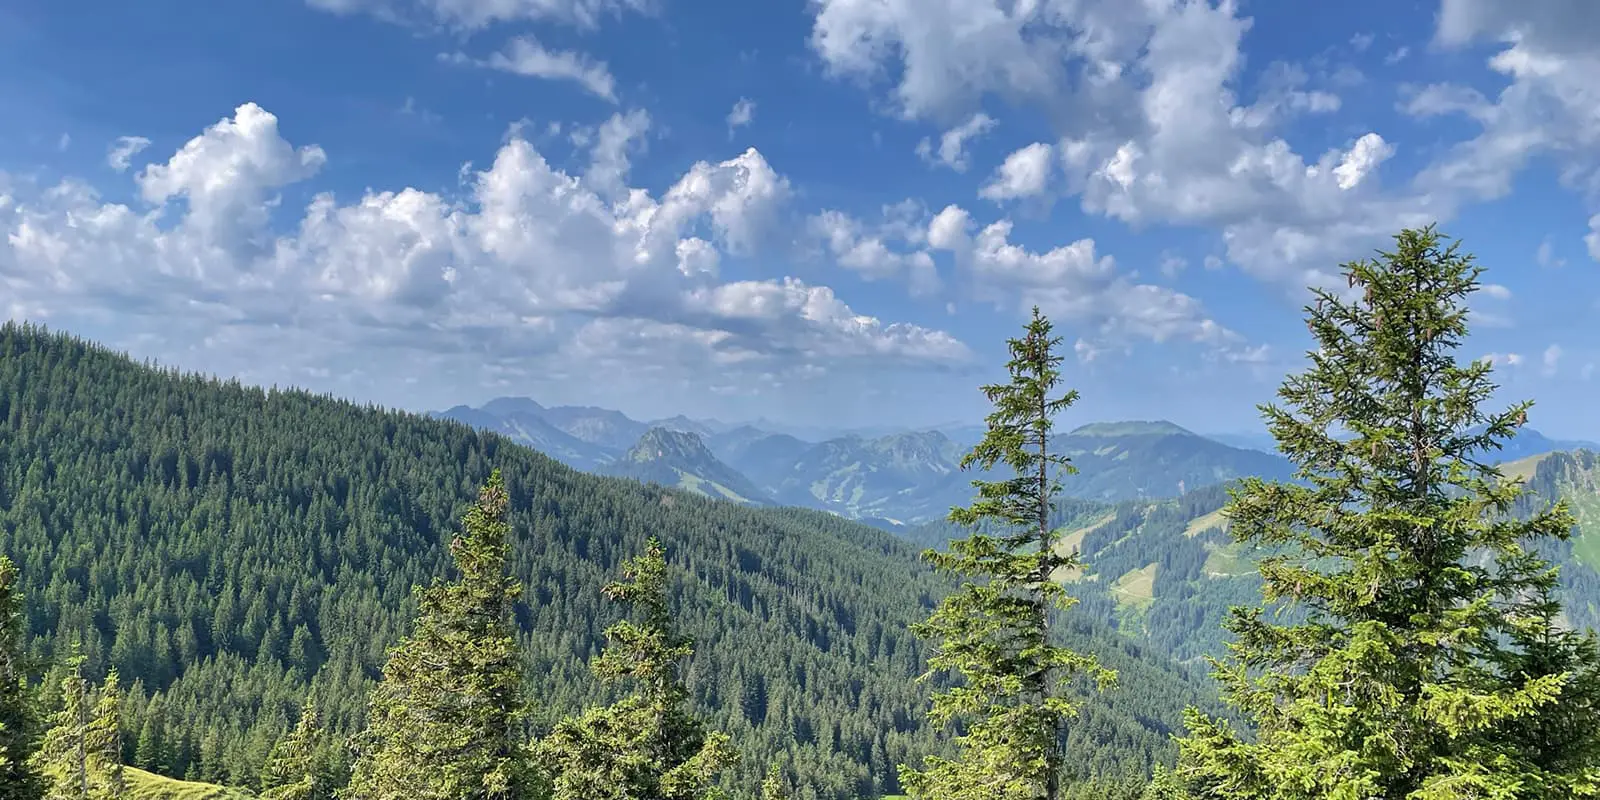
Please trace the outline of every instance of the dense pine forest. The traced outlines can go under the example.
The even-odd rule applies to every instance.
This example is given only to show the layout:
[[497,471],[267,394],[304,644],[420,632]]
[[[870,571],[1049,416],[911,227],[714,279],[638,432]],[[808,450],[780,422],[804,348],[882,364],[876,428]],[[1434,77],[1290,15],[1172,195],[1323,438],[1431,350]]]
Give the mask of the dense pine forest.
[[[1071,460],[1051,450],[1054,419],[1076,401],[1050,323],[1037,312],[1011,348],[1006,380],[981,388],[993,406],[984,438],[962,464],[981,473],[971,504],[915,534],[934,549],[817,511],[750,508],[622,479],[593,477],[469,426],[297,392],[259,389],[139,363],[84,341],[21,323],[0,327],[0,797],[24,800],[128,797],[136,771],[225,785],[277,800],[868,798],[905,794],[929,800],[1204,799],[1342,800],[1549,799],[1600,796],[1600,666],[1593,634],[1573,627],[1558,594],[1581,588],[1552,568],[1575,524],[1548,469],[1530,494],[1483,463],[1526,420],[1528,404],[1489,410],[1490,365],[1457,359],[1480,270],[1431,229],[1400,233],[1393,253],[1345,266],[1352,295],[1319,292],[1306,317],[1319,348],[1262,413],[1300,474],[1296,483],[1254,479],[1192,493],[1177,503],[1105,508],[1060,497]],[[1190,619],[1147,620],[1139,637],[1119,628],[1105,593],[1071,588],[1092,567],[1121,575],[1154,558],[1171,581],[1200,571],[1206,542],[1173,528],[1169,553],[1118,550],[1138,525],[1186,520],[1222,502],[1232,541],[1259,554],[1222,627],[1197,637]],[[1074,543],[1062,530],[1104,517]]]
[[[744,754],[727,785],[754,786],[776,765],[797,797],[854,798],[900,793],[896,767],[941,747],[924,717],[928,688],[911,682],[923,669],[924,647],[908,630],[952,585],[919,561],[915,545],[818,511],[753,509],[573,471],[533,451],[457,424],[290,391],[264,390],[141,364],[69,336],[15,324],[0,329],[0,547],[17,563],[25,591],[26,652],[42,664],[65,657],[78,645],[91,681],[117,669],[126,692],[123,714],[127,763],[161,774],[254,789],[273,745],[293,728],[306,695],[315,696],[326,728],[341,737],[362,729],[367,694],[416,610],[411,589],[449,572],[446,544],[492,469],[501,468],[510,496],[511,572],[526,588],[513,613],[536,708],[526,725],[535,731],[610,695],[586,669],[619,612],[600,593],[622,563],[659,535],[674,566],[675,615],[698,648],[686,674],[695,704]],[[1065,618],[1063,634],[1089,643],[1133,680],[1085,709],[1071,737],[1085,758],[1073,768],[1126,786],[1170,754],[1182,709],[1211,692],[1201,671],[1175,667],[1104,626]]]

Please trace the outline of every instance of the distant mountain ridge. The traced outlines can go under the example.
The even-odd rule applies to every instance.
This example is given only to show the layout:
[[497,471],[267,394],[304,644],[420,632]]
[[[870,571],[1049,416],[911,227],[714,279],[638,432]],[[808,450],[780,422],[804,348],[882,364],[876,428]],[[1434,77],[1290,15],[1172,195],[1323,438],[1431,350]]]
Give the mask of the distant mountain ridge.
[[[960,469],[960,460],[983,433],[980,425],[892,432],[844,433],[814,440],[753,424],[735,424],[683,415],[641,423],[616,410],[587,406],[544,406],[527,398],[498,398],[477,409],[461,406],[433,414],[499,433],[582,470],[676,486],[710,496],[748,504],[808,506],[893,529],[945,517],[951,507],[971,501],[973,480],[985,476]],[[1230,446],[1162,420],[1088,423],[1056,438],[1055,445],[1072,457],[1081,472],[1063,481],[1069,495],[1106,502],[1176,496],[1192,489],[1248,475],[1287,477],[1288,463],[1276,455]]]

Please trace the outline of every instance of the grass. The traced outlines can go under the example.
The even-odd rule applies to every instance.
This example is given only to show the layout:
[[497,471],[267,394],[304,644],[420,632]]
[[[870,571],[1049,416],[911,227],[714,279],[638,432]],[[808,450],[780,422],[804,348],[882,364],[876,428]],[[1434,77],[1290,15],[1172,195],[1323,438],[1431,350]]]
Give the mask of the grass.
[[132,767],[125,767],[125,776],[129,789],[130,800],[246,800],[251,796],[243,792],[212,784],[177,780],[154,774]]
[[[1057,541],[1055,549],[1058,554],[1066,556],[1075,555],[1080,551],[1083,541],[1091,533],[1115,519],[1115,513],[1104,515],[1088,525],[1076,529],[1062,535]],[[1075,582],[1081,578],[1083,571],[1081,567],[1070,569],[1060,569],[1052,577],[1058,582]]]
[[1498,465],[1498,469],[1503,477],[1509,480],[1531,480],[1534,475],[1539,463],[1549,457],[1553,453],[1543,453]]
[[1186,527],[1184,535],[1191,538],[1212,529],[1227,530],[1228,526],[1228,520],[1224,513],[1224,509],[1218,509],[1191,520]]
[[1109,588],[1119,607],[1126,608],[1143,609],[1154,600],[1154,582],[1160,565],[1153,562],[1140,569],[1131,571],[1120,578]]

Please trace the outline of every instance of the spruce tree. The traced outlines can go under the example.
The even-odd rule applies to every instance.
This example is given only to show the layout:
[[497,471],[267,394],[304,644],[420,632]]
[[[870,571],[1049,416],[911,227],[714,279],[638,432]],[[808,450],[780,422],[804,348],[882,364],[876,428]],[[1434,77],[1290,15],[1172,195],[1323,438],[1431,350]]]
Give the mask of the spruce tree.
[[303,706],[299,720],[293,730],[273,747],[261,776],[261,800],[327,800],[333,796],[332,779],[325,758],[323,730],[315,699],[308,697]]
[[761,800],[790,800],[790,795],[783,783],[780,772],[776,766],[770,768],[762,783],[761,790]]
[[29,763],[42,776],[44,800],[122,800],[127,794],[122,762],[121,695],[117,673],[112,671],[99,693],[92,690],[82,673],[82,657],[75,654],[70,660],[60,686],[59,707],[50,719],[50,726]]
[[512,632],[510,613],[521,587],[506,575],[510,526],[506,521],[509,497],[497,469],[464,519],[464,532],[452,540],[449,548],[461,577],[451,582],[438,581],[418,592],[418,613],[411,636],[391,650],[382,679],[369,698],[368,727],[354,742],[356,758],[344,797],[353,800],[512,800],[524,796],[521,750],[518,739],[523,708],[518,648]]
[[84,748],[86,752],[88,783],[87,800],[123,800],[128,794],[122,761],[123,751],[122,719],[121,710],[122,696],[117,672],[113,669],[102,686],[91,718],[84,733]]
[[611,645],[591,665],[596,676],[608,686],[631,681],[632,692],[616,703],[561,721],[537,747],[537,757],[554,800],[711,800],[725,796],[713,785],[718,774],[738,761],[724,733],[707,731],[704,723],[687,708],[689,694],[679,672],[681,663],[693,654],[692,640],[676,631],[669,605],[666,557],[660,542],[652,537],[644,554],[623,564],[623,580],[604,587],[605,596],[632,607],[636,620],[622,620],[605,631]]
[[1103,688],[1115,678],[1092,657],[1052,643],[1053,618],[1076,603],[1053,578],[1080,565],[1075,553],[1063,552],[1050,519],[1062,475],[1076,472],[1067,457],[1050,449],[1054,417],[1078,399],[1076,390],[1057,395],[1061,358],[1051,324],[1036,307],[1022,337],[1010,340],[1009,382],[981,388],[992,406],[985,437],[961,462],[962,469],[977,467],[987,472],[1004,463],[1015,475],[1005,480],[973,480],[978,495],[971,506],[950,511],[950,521],[974,529],[969,537],[951,543],[949,552],[928,551],[925,556],[937,569],[960,576],[964,582],[913,632],[925,639],[937,639],[924,681],[949,670],[961,675],[961,684],[936,693],[929,717],[938,724],[964,723],[955,760],[929,756],[922,771],[901,767],[902,781],[911,796],[931,800],[1055,800],[1060,796],[1063,726],[1077,709],[1066,695],[1071,679],[1092,675]]
[[34,748],[37,722],[27,681],[22,610],[22,596],[19,570],[9,558],[0,555],[0,797],[30,800],[39,796],[43,788],[38,775],[28,763]]
[[1495,414],[1479,410],[1495,389],[1488,361],[1460,362],[1455,355],[1467,335],[1468,300],[1482,270],[1430,228],[1399,233],[1394,251],[1345,266],[1350,295],[1318,291],[1307,320],[1318,346],[1305,372],[1287,379],[1278,393],[1285,406],[1261,409],[1282,451],[1299,466],[1300,484],[1247,479],[1226,508],[1234,539],[1262,547],[1263,605],[1294,607],[1305,618],[1271,621],[1264,608],[1234,609],[1226,626],[1235,636],[1228,658],[1214,661],[1225,697],[1255,730],[1248,739],[1220,721],[1189,711],[1190,735],[1181,741],[1181,770],[1198,797],[1264,800],[1430,800],[1592,797],[1600,786],[1596,742],[1600,736],[1593,638],[1557,629],[1556,572],[1536,548],[1568,536],[1575,520],[1562,503],[1512,518],[1520,483],[1504,479],[1483,461],[1526,421],[1527,401]]
[[49,720],[49,727],[29,763],[44,780],[44,800],[86,800],[90,788],[90,757],[86,733],[92,718],[91,700],[87,683],[82,674],[81,657],[75,656],[60,683],[58,707]]

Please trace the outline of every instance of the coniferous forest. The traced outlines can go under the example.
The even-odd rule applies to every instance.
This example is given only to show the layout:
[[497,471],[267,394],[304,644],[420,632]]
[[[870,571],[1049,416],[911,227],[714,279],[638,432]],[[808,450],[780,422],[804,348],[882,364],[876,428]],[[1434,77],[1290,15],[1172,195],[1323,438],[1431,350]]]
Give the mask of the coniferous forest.
[[[980,388],[992,406],[986,435],[962,464],[986,476],[930,540],[936,550],[819,511],[750,508],[622,479],[593,477],[469,426],[293,391],[255,388],[135,362],[90,343],[23,323],[0,330],[0,799],[130,798],[134,771],[215,784],[275,800],[869,798],[903,794],[930,800],[1205,799],[1342,800],[1550,799],[1600,796],[1600,662],[1592,632],[1567,626],[1549,553],[1576,524],[1566,505],[1538,500],[1488,466],[1494,448],[1526,422],[1529,403],[1493,408],[1490,365],[1461,355],[1481,268],[1433,228],[1400,232],[1390,252],[1344,266],[1349,292],[1318,292],[1305,317],[1316,347],[1262,415],[1299,474],[1293,483],[1250,479],[1226,488],[1230,538],[1260,550],[1258,596],[1239,597],[1223,628],[1197,634],[1170,620],[1144,639],[1129,636],[1072,591],[1086,551],[1061,535],[1080,506],[1059,493],[1072,462],[1051,448],[1053,427],[1077,399],[1049,321],[1037,313],[1011,345],[1005,380]],[[1205,662],[1184,638],[1227,644]]]

